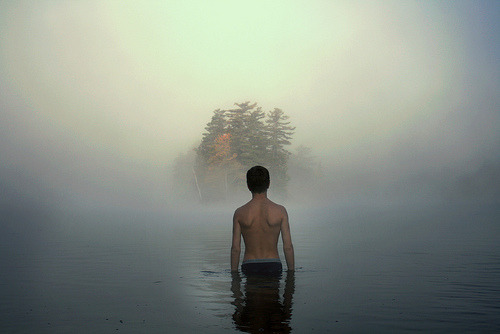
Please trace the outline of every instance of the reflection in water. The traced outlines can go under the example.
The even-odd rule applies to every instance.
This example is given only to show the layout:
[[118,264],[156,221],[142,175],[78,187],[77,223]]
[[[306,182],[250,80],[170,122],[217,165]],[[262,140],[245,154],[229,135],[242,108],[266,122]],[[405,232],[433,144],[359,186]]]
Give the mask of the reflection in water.
[[287,272],[284,291],[282,300],[280,297],[280,283],[281,277],[252,276],[246,277],[244,290],[242,292],[241,285],[242,279],[239,273],[233,273],[231,290],[233,294],[235,310],[233,315],[233,319],[236,329],[245,332],[251,333],[274,332],[287,333],[291,332],[290,322],[292,313],[292,299],[295,287],[295,279],[294,272]]

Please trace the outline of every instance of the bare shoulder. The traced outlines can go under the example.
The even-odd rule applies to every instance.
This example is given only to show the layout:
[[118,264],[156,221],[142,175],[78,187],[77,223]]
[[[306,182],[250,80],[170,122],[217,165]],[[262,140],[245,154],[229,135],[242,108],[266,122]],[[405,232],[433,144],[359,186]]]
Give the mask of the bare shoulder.
[[240,216],[243,210],[243,206],[238,208],[234,211],[234,213],[233,217],[236,218]]
[[273,202],[269,200],[269,205],[271,209],[273,212],[282,216],[287,216],[287,212],[285,207],[284,206]]
[[248,211],[248,203],[246,203],[246,204],[236,209],[234,213],[234,218],[236,218],[240,217],[245,214],[244,213]]

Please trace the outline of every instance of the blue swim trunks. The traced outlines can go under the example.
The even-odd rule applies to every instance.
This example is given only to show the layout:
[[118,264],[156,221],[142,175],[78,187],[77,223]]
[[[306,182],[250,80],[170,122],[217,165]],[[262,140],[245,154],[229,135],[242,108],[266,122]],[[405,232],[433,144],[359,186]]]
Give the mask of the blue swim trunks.
[[241,268],[243,273],[246,275],[280,275],[282,272],[282,266],[281,262],[279,258],[270,258],[268,259],[252,259],[243,261]]

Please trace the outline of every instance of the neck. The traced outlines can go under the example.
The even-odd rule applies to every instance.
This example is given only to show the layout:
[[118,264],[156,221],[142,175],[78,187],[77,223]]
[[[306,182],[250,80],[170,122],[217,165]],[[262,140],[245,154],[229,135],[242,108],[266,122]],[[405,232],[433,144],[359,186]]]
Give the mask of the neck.
[[260,200],[268,198],[267,197],[267,192],[262,192],[264,193],[252,193],[252,199],[256,200]]

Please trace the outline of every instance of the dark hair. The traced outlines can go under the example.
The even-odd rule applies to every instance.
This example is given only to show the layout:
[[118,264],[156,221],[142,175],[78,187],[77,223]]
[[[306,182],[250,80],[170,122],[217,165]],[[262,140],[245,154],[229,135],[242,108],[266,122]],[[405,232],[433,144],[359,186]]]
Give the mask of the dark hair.
[[246,175],[247,177],[247,185],[249,190],[253,193],[262,193],[266,191],[269,187],[270,183],[270,178],[268,170],[264,167],[260,166],[255,166],[248,170]]

